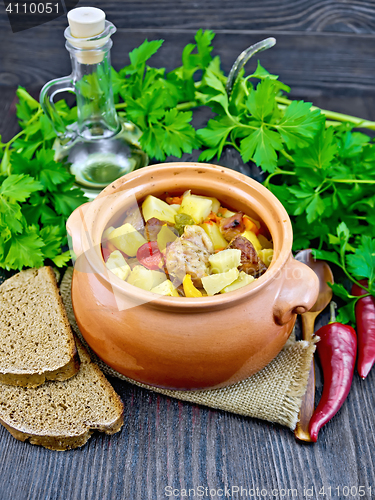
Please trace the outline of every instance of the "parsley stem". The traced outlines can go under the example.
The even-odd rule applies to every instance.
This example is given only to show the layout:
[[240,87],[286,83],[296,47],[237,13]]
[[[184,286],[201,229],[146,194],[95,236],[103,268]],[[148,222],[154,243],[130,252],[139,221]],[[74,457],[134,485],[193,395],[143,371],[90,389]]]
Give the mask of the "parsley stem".
[[279,151],[281,152],[280,153],[284,155],[287,159],[294,163],[295,163],[295,162],[294,158],[290,155],[283,149]]
[[371,180],[353,179],[329,179],[329,182],[338,183],[347,183],[351,184],[355,183],[370,184],[375,184],[375,180]]
[[121,109],[126,108],[127,104],[126,102],[123,102],[115,104],[115,109]]
[[186,102],[180,103],[176,105],[176,109],[180,111],[187,110],[189,110],[193,108],[198,106],[198,102],[196,101],[188,101]]
[[[322,109],[315,106],[311,106],[311,110],[320,110],[322,114],[326,116],[326,118],[336,121],[341,122],[346,122],[351,123],[360,128],[367,128],[375,131],[375,122],[364,120],[364,119],[336,112]],[[285,105],[289,105],[293,102],[286,98],[279,96],[275,98],[278,103]]]
[[[198,102],[196,101],[186,101],[188,102],[183,102],[176,105],[176,109],[180,111],[186,110],[190,110],[193,108],[198,106]],[[118,109],[123,109],[127,107],[127,103],[126,102],[123,102],[115,104],[115,108]]]
[[25,133],[25,130],[28,125],[29,125],[39,117],[43,112],[41,108],[38,109],[38,110],[28,122],[26,123],[25,128],[25,129],[22,130],[8,141],[6,144],[6,145],[9,150],[9,147],[11,144]]
[[342,263],[341,267],[346,275],[352,282],[356,284],[361,288],[365,290],[369,293],[369,289],[367,288],[356,280],[347,270],[346,267],[344,260],[344,258],[342,258]]
[[271,178],[277,175],[283,174],[284,175],[291,175],[293,176],[297,174],[295,172],[287,171],[282,170],[277,168],[273,173],[269,174],[263,184],[265,187],[269,188],[269,186]]
[[241,154],[241,150],[240,149],[235,142],[227,141],[226,141],[224,145],[225,146],[232,146],[234,148]]

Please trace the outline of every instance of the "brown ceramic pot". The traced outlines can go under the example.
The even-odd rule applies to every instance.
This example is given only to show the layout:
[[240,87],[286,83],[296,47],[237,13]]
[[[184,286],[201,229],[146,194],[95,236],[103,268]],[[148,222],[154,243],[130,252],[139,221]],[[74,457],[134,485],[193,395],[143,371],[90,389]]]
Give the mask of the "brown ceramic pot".
[[[291,257],[292,227],[286,211],[272,193],[254,180],[236,172],[219,166],[195,163],[168,163],[144,168],[122,177],[106,188],[94,201],[79,208],[70,216],[67,226],[77,258],[72,282],[72,302],[78,325],[85,339],[99,357],[116,370],[130,378],[147,384],[174,389],[193,389],[216,388],[231,384],[248,377],[263,368],[279,353],[291,333],[297,313],[303,313],[315,303],[318,293],[318,279],[313,271]],[[140,201],[148,194],[159,195],[165,192],[182,192],[189,188],[196,194],[215,196],[226,206],[257,217],[268,227],[273,239],[275,255],[267,272],[253,283],[236,291],[211,297],[194,298],[168,297],[153,294],[128,284],[107,271],[102,258],[100,244],[104,229],[130,206],[136,199]]]

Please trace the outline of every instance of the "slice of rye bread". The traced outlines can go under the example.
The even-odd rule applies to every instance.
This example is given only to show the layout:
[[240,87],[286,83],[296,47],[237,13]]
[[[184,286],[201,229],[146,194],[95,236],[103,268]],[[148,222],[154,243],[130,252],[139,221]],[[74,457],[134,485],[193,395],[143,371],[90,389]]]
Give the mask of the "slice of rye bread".
[[65,380],[73,376],[79,370],[79,360],[73,335],[57,285],[54,273],[51,267],[43,267],[39,269],[30,269],[22,271],[5,281],[0,287],[0,382],[12,385],[31,387],[35,387],[42,384],[47,380]]
[[87,352],[78,339],[76,339],[78,351],[81,361],[80,369],[76,375],[65,381],[49,381],[42,385],[34,388],[23,387],[0,384],[0,423],[17,439],[23,441],[28,439],[30,443],[43,446],[52,450],[66,450],[84,446],[94,429],[110,434],[118,432],[123,424],[124,407],[121,400],[96,364],[92,362]]

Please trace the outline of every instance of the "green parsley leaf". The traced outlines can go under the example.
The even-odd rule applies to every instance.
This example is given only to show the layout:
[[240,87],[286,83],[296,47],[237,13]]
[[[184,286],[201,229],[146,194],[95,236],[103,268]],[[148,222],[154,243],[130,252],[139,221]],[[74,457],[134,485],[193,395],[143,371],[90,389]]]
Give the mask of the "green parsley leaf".
[[195,131],[189,122],[192,120],[192,112],[179,112],[175,109],[171,109],[166,112],[164,122],[165,135],[164,137],[163,148],[167,155],[173,155],[181,158],[183,152],[191,153],[194,147],[197,147],[197,144]]
[[352,297],[343,285],[339,283],[328,283],[328,284],[332,290],[335,295],[340,298],[347,301],[347,300],[352,298]]
[[42,187],[41,183],[36,181],[27,175],[11,175],[2,182],[0,189],[0,196],[4,196],[16,201],[21,202],[25,201],[30,195],[33,192],[41,189]]
[[[310,169],[307,177],[310,177],[312,171],[313,175],[319,174],[316,178],[318,182],[322,182],[323,178],[320,170],[325,170],[329,168],[334,157],[338,149],[333,137],[334,131],[332,127],[328,129],[321,128],[309,146],[297,150],[294,156],[296,165],[300,168]],[[305,170],[299,175],[303,175],[307,173]]]
[[355,251],[354,254],[347,255],[346,259],[349,271],[357,278],[366,278],[369,280],[369,284],[373,283],[375,279],[375,239],[365,235],[363,235],[361,239],[361,243]]
[[[218,119],[210,119],[208,123],[206,128],[197,131],[197,135],[204,145],[208,146],[210,149],[215,150],[219,159],[223,148],[229,132],[235,128],[236,124],[227,116],[224,116]],[[202,156],[199,157],[200,161],[202,161]]]
[[324,202],[320,196],[320,195],[316,193],[312,198],[311,202],[307,205],[306,210],[307,217],[306,217],[309,224],[318,219],[320,215],[324,213],[326,207]]
[[256,90],[253,90],[248,97],[246,103],[248,109],[254,118],[260,121],[264,121],[269,118],[272,113],[276,104],[275,97],[276,97],[277,89],[274,82],[269,79],[265,79],[260,82],[257,86]]
[[347,324],[349,323],[353,325],[357,324],[356,323],[355,312],[355,306],[358,299],[354,299],[344,306],[340,307],[337,314],[336,321],[343,324]]
[[254,73],[248,76],[247,78],[254,78],[263,79],[267,78],[272,80],[276,80],[279,78],[278,75],[275,75],[268,72],[265,68],[261,66],[259,59],[257,62],[257,67]]
[[341,267],[341,264],[339,260],[338,256],[336,252],[329,252],[329,251],[313,249],[312,252],[313,257],[320,260],[325,260],[334,264],[340,267]]
[[44,258],[48,258],[54,260],[55,256],[59,254],[61,249],[61,241],[60,228],[56,226],[45,226],[40,230],[39,234],[43,241],[44,245],[43,250]]
[[21,269],[24,267],[41,267],[44,261],[42,249],[44,247],[44,243],[38,233],[36,227],[31,226],[21,234],[13,234],[12,238],[10,242],[9,250],[3,262],[0,262],[0,266],[8,270],[13,269]]
[[164,41],[162,40],[155,40],[150,42],[146,39],[140,46],[134,49],[129,53],[129,57],[131,62],[132,67],[134,68],[141,66],[153,55],[157,52],[162,45]]
[[7,200],[2,196],[0,196],[0,223],[2,238],[3,236],[3,229],[6,227],[14,233],[18,233],[22,232],[24,222],[19,203],[11,200]]
[[161,147],[164,142],[164,130],[158,126],[151,125],[149,128],[144,131],[140,139],[141,145],[144,150],[151,156],[160,161],[163,161],[165,158],[165,154]]
[[252,158],[258,166],[262,166],[263,170],[270,172],[275,170],[277,163],[277,156],[276,151],[282,149],[282,143],[280,137],[277,133],[270,130],[264,127],[261,127],[253,132],[247,137],[241,141],[241,154],[244,161],[247,162]]
[[71,258],[71,254],[70,251],[66,251],[66,252],[60,254],[52,258],[52,260],[57,267],[63,267],[67,265]]
[[309,143],[308,139],[312,139],[317,131],[320,129],[325,120],[324,116],[321,114],[320,110],[311,110],[311,103],[300,101],[293,101],[286,110],[284,115],[278,124],[275,126],[282,137],[288,148],[301,147],[305,146]]

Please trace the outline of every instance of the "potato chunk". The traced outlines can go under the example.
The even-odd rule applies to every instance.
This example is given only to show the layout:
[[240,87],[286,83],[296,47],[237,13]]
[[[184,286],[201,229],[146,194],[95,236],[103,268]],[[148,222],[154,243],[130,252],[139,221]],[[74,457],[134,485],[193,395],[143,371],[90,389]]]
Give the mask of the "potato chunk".
[[228,271],[233,268],[237,268],[241,263],[241,250],[237,249],[226,249],[210,256],[209,259],[212,273],[224,273]]
[[142,205],[142,210],[143,216],[146,222],[153,217],[160,220],[168,222],[174,225],[175,221],[174,217],[178,211],[173,207],[162,200],[151,195],[147,196]]
[[233,212],[228,209],[224,207],[219,207],[218,214],[225,218],[229,218],[235,215],[235,212]]
[[212,201],[212,207],[211,211],[217,214],[220,208],[220,203],[216,198],[212,197],[206,197]]
[[203,286],[209,296],[215,295],[235,281],[239,277],[239,272],[237,268],[234,268],[224,273],[215,274],[205,277],[201,279]]
[[115,229],[113,226],[108,227],[103,233],[102,238],[102,240],[103,242],[107,240],[108,240],[109,236]]
[[257,237],[263,249],[273,249],[273,242],[264,237],[262,234],[258,234]]
[[214,250],[221,250],[227,247],[228,243],[223,236],[220,230],[218,225],[214,222],[210,221],[211,222],[204,223],[199,226],[202,227],[206,233],[210,238],[211,239],[214,246]]
[[259,251],[258,254],[259,257],[266,266],[269,267],[273,257],[273,249],[263,249]]
[[127,262],[119,250],[114,250],[110,255],[106,263],[106,267],[114,274],[121,279],[124,280],[130,275],[131,269]]
[[222,291],[221,289],[221,293],[227,293],[236,290],[245,286],[253,282],[255,279],[253,276],[249,275],[242,271],[241,271],[238,278],[231,284],[223,289]]
[[170,280],[166,280],[157,286],[151,289],[151,292],[162,295],[179,297],[179,294],[176,288],[175,288]]
[[203,197],[196,195],[189,195],[184,196],[178,213],[183,213],[191,216],[198,225],[204,221],[212,211],[213,201],[209,198]]
[[112,231],[109,235],[108,240],[117,248],[122,251],[127,255],[131,257],[135,256],[139,247],[148,242],[146,240],[131,224],[127,223]]
[[165,273],[148,269],[140,265],[138,265],[133,268],[127,280],[128,283],[133,285],[144,290],[150,291],[162,283],[167,280]]

